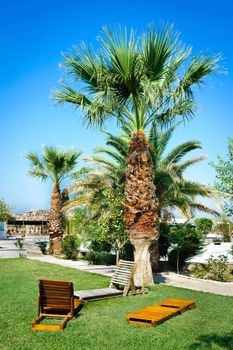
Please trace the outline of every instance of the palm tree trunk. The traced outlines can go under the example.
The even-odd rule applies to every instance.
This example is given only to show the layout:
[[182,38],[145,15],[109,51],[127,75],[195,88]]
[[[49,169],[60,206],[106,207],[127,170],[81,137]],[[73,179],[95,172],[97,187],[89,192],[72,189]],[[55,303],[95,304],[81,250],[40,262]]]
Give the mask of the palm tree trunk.
[[49,222],[50,247],[50,252],[53,254],[61,254],[62,250],[62,238],[63,234],[62,215],[62,200],[60,191],[58,183],[54,183],[51,198],[51,204]]
[[150,286],[154,284],[152,271],[150,261],[150,256],[149,249],[152,243],[158,241],[158,230],[157,226],[158,216],[157,210],[158,206],[157,200],[155,196],[155,189],[153,171],[153,167],[145,132],[141,130],[133,133],[130,143],[128,157],[126,163],[126,171],[124,217],[126,230],[130,241],[134,247],[135,272],[134,277],[135,285],[139,287]]
[[150,251],[150,261],[152,269],[153,272],[157,271],[159,266],[159,261],[160,257],[159,252],[158,239],[151,244],[149,251]]

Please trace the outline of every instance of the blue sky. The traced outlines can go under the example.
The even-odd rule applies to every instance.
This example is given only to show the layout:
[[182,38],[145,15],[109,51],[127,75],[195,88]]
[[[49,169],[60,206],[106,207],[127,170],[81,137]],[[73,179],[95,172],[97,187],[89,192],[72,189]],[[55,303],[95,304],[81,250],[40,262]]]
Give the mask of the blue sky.
[[[28,150],[40,151],[41,144],[52,144],[75,147],[83,150],[83,155],[91,155],[93,148],[104,144],[104,136],[99,132],[87,130],[81,125],[77,114],[68,106],[56,108],[49,97],[52,89],[58,87],[61,76],[59,65],[62,61],[61,52],[68,52],[74,45],[84,41],[94,44],[104,25],[120,24],[140,30],[146,27],[147,23],[174,23],[175,29],[179,31],[183,42],[192,46],[194,54],[206,50],[215,53],[221,53],[224,57],[224,65],[228,70],[228,75],[219,75],[208,80],[203,93],[198,95],[199,109],[194,120],[179,128],[176,132],[170,146],[192,139],[199,140],[204,144],[201,153],[207,153],[210,160],[214,160],[217,152],[226,156],[227,137],[232,136],[233,124],[232,118],[233,104],[233,53],[232,46],[233,24],[232,18],[233,4],[231,0],[215,1],[163,1],[148,0],[140,1],[91,1],[85,2],[70,0],[66,1],[52,0],[30,1],[14,1],[1,3],[0,40],[1,44],[0,67],[0,119],[0,198],[4,198],[9,203],[15,205],[15,212],[20,212],[33,208],[48,208],[51,185],[27,177],[28,162],[23,156]],[[214,180],[214,172],[206,161],[187,172],[187,177],[211,185]],[[115,127],[111,125],[111,130],[116,131]]]

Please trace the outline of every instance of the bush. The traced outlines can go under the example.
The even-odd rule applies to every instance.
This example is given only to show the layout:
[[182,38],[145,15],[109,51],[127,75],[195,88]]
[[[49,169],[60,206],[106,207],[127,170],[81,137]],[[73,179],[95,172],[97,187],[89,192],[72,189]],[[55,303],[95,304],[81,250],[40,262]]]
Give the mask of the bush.
[[211,219],[207,218],[198,218],[197,220],[196,218],[194,222],[197,229],[198,230],[205,235],[207,235],[211,230],[213,226],[213,221]]
[[206,269],[200,264],[196,264],[192,267],[191,271],[196,278],[204,279],[203,278],[205,277],[206,273]]
[[169,263],[174,270],[176,266],[178,274],[180,269],[183,266],[186,259],[194,255],[201,249],[202,245],[201,235],[192,225],[188,224],[179,224],[170,228],[169,239],[172,244],[173,249],[171,251],[168,256]]
[[77,248],[79,247],[80,243],[77,237],[78,236],[72,235],[67,235],[63,240],[62,244],[63,250],[64,253],[66,258],[70,260],[76,260],[77,258]]
[[88,253],[87,253],[86,257],[89,262],[90,263],[96,265],[115,265],[116,263],[116,257],[115,255],[103,252],[93,251],[93,250]]
[[38,247],[40,248],[41,252],[43,255],[47,254],[47,250],[48,242],[38,242]]
[[230,271],[227,265],[227,257],[223,255],[221,255],[217,258],[215,258],[212,256],[208,259],[207,272],[207,273],[204,278],[214,280],[216,281],[227,282],[231,280],[231,276]]
[[109,253],[112,248],[112,246],[109,242],[98,240],[92,240],[89,248],[91,248],[89,249],[95,252],[104,252]]
[[122,247],[120,255],[120,259],[131,261],[134,261],[134,253],[132,244],[129,242],[128,242]]

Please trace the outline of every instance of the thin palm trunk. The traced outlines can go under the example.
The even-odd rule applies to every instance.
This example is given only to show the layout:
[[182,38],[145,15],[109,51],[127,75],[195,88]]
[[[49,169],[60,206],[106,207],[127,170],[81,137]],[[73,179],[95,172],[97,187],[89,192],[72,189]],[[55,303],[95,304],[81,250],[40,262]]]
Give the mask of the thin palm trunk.
[[133,132],[129,148],[128,157],[126,163],[125,201],[125,210],[124,215],[125,225],[129,239],[134,248],[135,271],[134,276],[134,281],[136,286],[150,286],[154,284],[152,271],[150,261],[150,256],[149,249],[152,243],[158,240],[157,224],[158,214],[157,212],[158,204],[155,194],[155,189],[153,171],[153,166],[149,150],[149,146],[147,141],[145,132],[140,130],[140,131]]
[[54,254],[60,254],[62,251],[62,239],[63,235],[62,218],[62,199],[60,191],[59,184],[55,182],[53,186],[53,189],[51,197],[51,204],[49,222],[50,247],[51,247],[50,251]]

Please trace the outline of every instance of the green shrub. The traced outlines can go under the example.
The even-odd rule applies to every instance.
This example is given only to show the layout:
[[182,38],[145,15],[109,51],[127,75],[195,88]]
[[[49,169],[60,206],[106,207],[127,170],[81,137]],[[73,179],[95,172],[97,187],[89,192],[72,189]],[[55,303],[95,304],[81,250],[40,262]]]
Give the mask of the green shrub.
[[192,267],[191,271],[196,278],[204,279],[203,278],[205,277],[206,273],[206,269],[200,264],[196,264]]
[[227,282],[231,280],[231,276],[229,268],[227,265],[227,257],[223,255],[221,255],[217,258],[215,258],[212,256],[208,259],[207,272],[204,278],[214,280],[216,281]]
[[96,265],[115,265],[116,263],[116,257],[115,255],[103,252],[100,252],[91,250],[89,253],[87,253],[86,257],[89,262],[90,263]]
[[211,219],[207,218],[198,218],[194,220],[195,225],[198,231],[199,231],[205,235],[207,235],[211,230],[213,226],[213,221]]
[[63,250],[64,253],[66,258],[70,260],[76,260],[77,258],[77,248],[79,247],[80,243],[77,237],[78,236],[72,235],[67,235],[63,240],[62,244]]
[[134,261],[134,253],[132,244],[129,242],[127,242],[122,248],[121,250],[120,259],[122,259],[130,261]]
[[169,265],[174,269],[176,268],[178,274],[181,267],[182,268],[184,264],[186,259],[196,254],[200,250],[202,246],[202,242],[201,235],[192,225],[185,223],[187,224],[178,224],[170,228],[169,235],[169,240],[172,245],[172,249],[168,255]]

